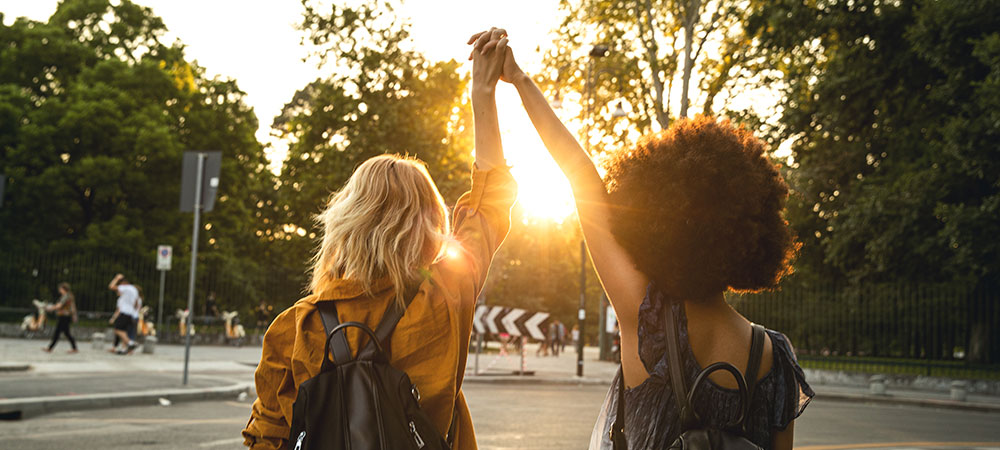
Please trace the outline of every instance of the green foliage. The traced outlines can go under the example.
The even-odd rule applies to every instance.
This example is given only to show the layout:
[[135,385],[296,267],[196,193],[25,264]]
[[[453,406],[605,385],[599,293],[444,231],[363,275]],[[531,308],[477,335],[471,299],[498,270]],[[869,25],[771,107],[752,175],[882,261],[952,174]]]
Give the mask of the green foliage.
[[471,120],[466,90],[467,80],[458,74],[459,63],[453,61],[432,63],[410,48],[407,26],[394,16],[392,2],[374,1],[352,6],[333,5],[321,10],[317,3],[306,0],[303,21],[300,25],[319,65],[332,71],[331,75],[311,82],[298,91],[272,124],[277,135],[290,142],[288,154],[283,163],[278,198],[264,220],[272,226],[265,231],[267,238],[276,242],[291,269],[287,276],[302,279],[315,237],[312,217],[322,209],[330,195],[344,184],[357,166],[369,158],[384,153],[410,154],[423,160],[446,200],[451,203],[468,188],[471,157]]
[[795,191],[788,216],[806,245],[799,269],[817,276],[843,278],[856,282],[901,280],[918,281],[975,280],[993,283],[1000,282],[999,245],[986,237],[1000,233],[1000,223],[996,219],[1000,202],[1000,123],[997,119],[1000,42],[996,16],[1000,2],[987,0],[960,3],[924,1],[890,3],[874,0],[847,2],[754,1],[745,27],[759,38],[762,52],[784,75],[781,123],[774,131],[774,141],[793,139],[794,165],[786,173]]
[[[684,26],[686,14],[691,10],[695,16],[691,52],[694,73],[688,94],[693,105],[691,111],[706,114],[729,112],[727,101],[750,75],[756,74],[751,57],[752,42],[743,31],[740,22],[741,2],[730,0],[561,0],[560,7],[564,14],[563,23],[553,32],[559,45],[544,49],[545,70],[536,81],[554,96],[580,99],[585,105],[579,116],[580,121],[593,125],[592,141],[600,138],[600,147],[612,148],[622,143],[619,137],[631,130],[643,134],[666,128],[679,113],[671,107],[682,94],[685,53],[684,46]],[[630,106],[627,119],[618,120],[611,116],[619,100]],[[605,57],[592,58],[587,55],[594,44],[606,44],[610,50]],[[591,98],[587,98],[588,79],[592,79]]]
[[152,261],[156,244],[171,244],[180,258],[174,261],[175,269],[186,267],[184,249],[190,245],[191,215],[178,212],[181,155],[184,150],[222,150],[223,166],[216,210],[204,215],[201,267],[243,284],[242,296],[254,299],[264,271],[253,263],[253,256],[263,254],[263,240],[254,236],[256,203],[268,197],[274,182],[266,167],[262,146],[254,137],[258,122],[234,81],[205,77],[203,69],[186,61],[182,44],[164,45],[165,24],[148,9],[127,1],[65,0],[46,24],[21,18],[9,27],[0,24],[0,171],[9,175],[4,206],[0,211],[0,247],[14,255],[58,252]]

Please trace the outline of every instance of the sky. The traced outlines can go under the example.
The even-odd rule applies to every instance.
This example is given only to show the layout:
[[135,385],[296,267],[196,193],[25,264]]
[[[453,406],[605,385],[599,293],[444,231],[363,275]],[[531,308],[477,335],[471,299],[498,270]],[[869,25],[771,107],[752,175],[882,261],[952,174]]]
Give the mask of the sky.
[[[269,135],[272,120],[296,91],[321,74],[312,62],[302,62],[308,53],[299,43],[303,34],[293,29],[303,11],[300,0],[132,0],[151,9],[164,20],[169,31],[167,43],[179,38],[185,45],[188,57],[206,69],[208,74],[236,79],[259,119],[258,140],[268,145],[269,157],[277,168],[287,146]],[[522,67],[530,74],[540,67],[541,56],[536,49],[553,43],[549,32],[559,24],[558,0],[509,0],[504,2],[477,0],[406,0],[399,13],[410,18],[414,47],[433,60],[457,60],[466,62],[461,70],[471,71],[466,42],[471,34],[493,26],[505,28]],[[559,220],[569,215],[573,208],[568,184],[543,147],[521,107],[516,91],[501,82],[497,96],[502,137],[508,161],[521,187],[520,203],[530,212]],[[59,0],[0,0],[0,9],[8,25],[21,16],[45,22],[56,9]]]

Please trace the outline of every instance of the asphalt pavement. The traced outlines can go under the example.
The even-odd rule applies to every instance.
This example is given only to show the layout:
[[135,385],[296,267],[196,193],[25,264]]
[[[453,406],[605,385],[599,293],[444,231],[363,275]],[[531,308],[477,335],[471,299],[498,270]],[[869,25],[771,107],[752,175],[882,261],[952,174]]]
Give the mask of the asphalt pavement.
[[[4,449],[61,450],[70,448],[83,450],[140,448],[154,450],[197,449],[243,449],[240,432],[249,417],[250,399],[242,402],[233,400],[225,401],[180,403],[169,406],[152,406],[56,413],[22,421],[0,422],[0,434]],[[803,450],[837,450],[879,448],[897,448],[1000,449],[1000,430],[996,414],[918,407],[815,400],[795,424],[796,447]],[[529,449],[576,450],[586,448],[596,417],[607,391],[605,386],[583,385],[474,383],[465,386],[480,448],[486,450]]]
[[[152,354],[114,355],[83,341],[77,354],[40,351],[42,341],[0,339],[0,419],[6,403],[37,404],[46,406],[24,420],[0,421],[0,440],[4,449],[123,448],[179,449],[184,448],[240,448],[239,432],[249,417],[253,371],[260,357],[260,347],[193,346],[188,386],[180,384],[185,355],[183,346],[159,345]],[[572,350],[557,357],[537,356],[532,345],[525,352],[470,354],[464,390],[471,406],[481,449],[541,448],[566,449],[585,448],[610,382],[618,365],[598,360],[595,348],[586,348],[584,377],[576,377],[576,355]],[[942,392],[894,391],[887,396],[871,396],[866,386],[813,385],[818,395],[796,426],[797,445],[811,450],[866,448],[1000,448],[1000,398],[975,396],[958,407]],[[970,410],[969,406],[981,405],[992,413]],[[171,400],[168,406],[159,406],[162,398]]]

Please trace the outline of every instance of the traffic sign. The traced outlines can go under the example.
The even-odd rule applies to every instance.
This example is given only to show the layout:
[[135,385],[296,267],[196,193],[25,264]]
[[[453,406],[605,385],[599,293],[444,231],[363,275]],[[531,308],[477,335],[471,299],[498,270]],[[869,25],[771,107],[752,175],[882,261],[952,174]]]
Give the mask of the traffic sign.
[[473,326],[477,333],[488,332],[494,334],[505,332],[513,336],[519,336],[530,337],[537,340],[544,340],[546,336],[546,331],[549,321],[550,313],[538,312],[532,313],[522,309],[497,306],[478,306],[474,314]]
[[159,245],[157,252],[157,270],[171,270],[172,260],[172,247],[167,245]]

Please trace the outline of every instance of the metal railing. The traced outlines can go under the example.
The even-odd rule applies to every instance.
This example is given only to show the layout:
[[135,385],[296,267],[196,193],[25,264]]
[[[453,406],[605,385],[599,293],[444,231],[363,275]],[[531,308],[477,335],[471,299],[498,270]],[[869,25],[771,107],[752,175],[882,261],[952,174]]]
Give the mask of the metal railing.
[[[122,273],[134,284],[142,288],[144,304],[156,310],[159,298],[160,273],[156,270],[153,251],[147,259],[133,256],[108,255],[91,252],[65,253],[18,254],[0,252],[0,321],[13,321],[16,315],[34,310],[31,299],[53,302],[58,298],[57,284],[61,282],[71,283],[79,311],[114,312],[117,294],[108,289],[108,284],[116,273]],[[213,261],[212,254],[200,259],[196,289],[195,316],[204,316],[207,296],[214,291],[219,310],[235,310],[240,312],[245,324],[254,320],[254,310],[262,300],[272,306],[271,316],[301,297],[302,287],[301,269],[293,271],[282,268],[257,266],[253,268],[254,273],[228,268],[225,264]],[[177,309],[186,309],[189,264],[175,258],[173,269],[166,272],[163,321],[170,323]],[[150,314],[155,321],[156,314]]]
[[1000,294],[995,287],[941,284],[888,283],[857,286],[846,286],[831,284],[815,286],[788,286],[774,292],[728,296],[730,303],[749,319],[785,333],[794,345],[803,365],[834,370],[894,372],[959,377],[1000,378]]

